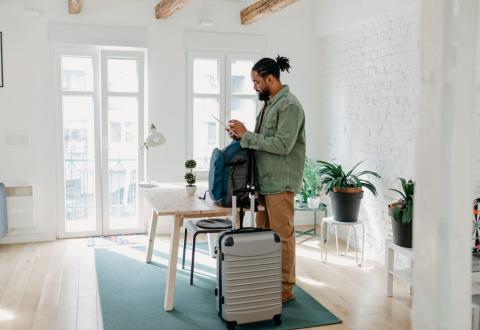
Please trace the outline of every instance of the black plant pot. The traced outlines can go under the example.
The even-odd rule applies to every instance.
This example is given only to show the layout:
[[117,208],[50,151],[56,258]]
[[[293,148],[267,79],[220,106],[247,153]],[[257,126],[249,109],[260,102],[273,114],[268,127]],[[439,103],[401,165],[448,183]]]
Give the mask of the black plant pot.
[[393,216],[392,219],[392,226],[393,238],[394,244],[407,248],[411,248],[412,246],[412,221],[408,224],[403,224],[400,222],[393,219]]
[[344,192],[335,192],[331,191],[329,193],[331,201],[334,220],[342,222],[356,222],[358,219],[358,217],[361,201],[363,197],[363,191],[359,192],[350,193]]

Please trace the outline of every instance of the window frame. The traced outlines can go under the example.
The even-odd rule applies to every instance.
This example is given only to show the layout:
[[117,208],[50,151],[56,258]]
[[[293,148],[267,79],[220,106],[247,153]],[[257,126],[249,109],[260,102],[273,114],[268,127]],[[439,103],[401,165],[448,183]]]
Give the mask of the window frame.
[[[259,102],[256,94],[246,95],[248,94],[232,94],[231,89],[231,66],[232,60],[251,60],[255,62],[263,56],[261,52],[218,51],[200,50],[189,50],[187,53],[187,91],[186,95],[187,99],[187,115],[186,128],[187,134],[186,159],[193,159],[193,131],[194,127],[193,118],[193,102],[196,97],[212,98],[214,95],[218,95],[219,103],[219,120],[226,122],[231,119],[231,103],[233,98],[238,98],[253,99],[255,103],[255,116],[257,116],[259,111]],[[194,93],[193,86],[193,63],[195,59],[216,59],[218,62],[218,73],[220,87],[219,94],[207,94]],[[230,139],[227,133],[220,126],[219,131],[219,148],[223,148],[229,143]],[[197,177],[197,181],[203,181],[208,179],[208,169],[196,170]]]

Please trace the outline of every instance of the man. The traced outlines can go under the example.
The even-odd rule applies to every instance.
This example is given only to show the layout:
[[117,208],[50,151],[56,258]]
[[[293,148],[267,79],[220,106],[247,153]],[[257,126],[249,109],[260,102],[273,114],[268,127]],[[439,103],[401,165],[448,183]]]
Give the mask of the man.
[[243,123],[236,120],[229,121],[230,134],[231,138],[240,139],[241,147],[255,149],[256,171],[256,189],[258,190],[260,203],[265,206],[265,211],[258,212],[256,219],[257,227],[273,229],[280,237],[282,241],[282,302],[294,299],[293,288],[295,281],[295,236],[293,219],[294,215],[294,194],[300,190],[302,182],[305,157],[305,118],[303,108],[298,100],[280,80],[280,71],[290,71],[289,59],[278,56],[276,60],[269,58],[263,58],[252,67],[251,76],[254,86],[260,100],[266,102],[257,118],[255,132],[247,131]]

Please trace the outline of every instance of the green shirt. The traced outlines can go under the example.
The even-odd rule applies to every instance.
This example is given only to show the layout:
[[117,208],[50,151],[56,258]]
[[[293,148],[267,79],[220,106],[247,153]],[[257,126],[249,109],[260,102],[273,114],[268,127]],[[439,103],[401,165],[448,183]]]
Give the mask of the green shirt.
[[263,194],[274,194],[289,191],[296,192],[300,191],[302,183],[305,158],[305,117],[303,109],[299,101],[289,90],[289,86],[285,85],[278,93],[267,101],[263,121],[260,128],[261,113],[256,118],[256,133],[248,131],[241,137],[241,147],[255,149],[256,173],[256,189]]

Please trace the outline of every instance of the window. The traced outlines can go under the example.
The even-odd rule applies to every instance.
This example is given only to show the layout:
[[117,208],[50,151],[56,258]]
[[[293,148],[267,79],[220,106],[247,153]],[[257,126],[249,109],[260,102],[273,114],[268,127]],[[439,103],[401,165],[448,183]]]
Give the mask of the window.
[[256,61],[262,56],[258,54],[234,54],[223,52],[189,52],[188,57],[188,130],[189,134],[187,142],[188,157],[196,160],[201,179],[201,172],[206,173],[209,167],[210,156],[215,147],[221,148],[230,143],[230,139],[224,130],[215,120],[212,115],[225,122],[233,118],[242,121],[250,131],[254,129],[257,110],[257,97],[251,81],[251,69]]
[[211,145],[216,145],[217,143],[217,133],[216,124],[211,122],[208,122],[208,144]]

